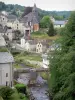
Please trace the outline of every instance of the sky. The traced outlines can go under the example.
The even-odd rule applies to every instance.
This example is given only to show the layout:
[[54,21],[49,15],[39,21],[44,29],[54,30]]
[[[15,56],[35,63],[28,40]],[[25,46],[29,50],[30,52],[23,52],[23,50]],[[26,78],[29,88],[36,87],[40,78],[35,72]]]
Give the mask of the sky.
[[64,10],[69,11],[69,10],[74,11],[75,9],[75,0],[0,0],[1,1],[6,3],[7,4],[18,4],[24,6],[33,6],[34,4],[35,2],[37,6],[37,7],[43,9],[43,10],[52,11],[52,10],[55,11],[55,10],[58,11],[66,11]]

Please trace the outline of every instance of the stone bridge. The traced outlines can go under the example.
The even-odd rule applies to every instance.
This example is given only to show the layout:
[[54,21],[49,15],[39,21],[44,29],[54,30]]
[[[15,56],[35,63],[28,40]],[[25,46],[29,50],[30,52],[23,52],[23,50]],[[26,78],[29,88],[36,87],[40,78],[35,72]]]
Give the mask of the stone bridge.
[[14,69],[14,79],[17,79],[21,73],[29,73],[29,84],[33,83],[31,82],[37,83],[35,82],[38,76],[38,73],[43,72],[47,73],[48,75],[49,69],[50,68],[32,68],[34,69],[28,68],[21,68],[17,69]]
[[49,68],[20,68],[16,69],[15,67],[14,72],[23,73],[30,73],[31,71],[38,72],[49,72]]

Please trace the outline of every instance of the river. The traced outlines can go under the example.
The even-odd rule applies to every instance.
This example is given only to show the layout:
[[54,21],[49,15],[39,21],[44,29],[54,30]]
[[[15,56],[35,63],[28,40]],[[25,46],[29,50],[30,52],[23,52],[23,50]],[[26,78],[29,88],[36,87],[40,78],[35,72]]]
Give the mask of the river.
[[[47,95],[48,93],[48,88],[47,81],[43,79],[41,79],[43,78],[39,75],[36,80],[36,84],[38,85],[34,86],[33,86],[29,88],[32,95],[35,99],[30,99],[33,100],[49,100],[49,96]],[[29,73],[24,73],[26,74],[20,74],[18,80],[17,78],[18,82],[25,84],[28,84],[29,78],[30,77]]]

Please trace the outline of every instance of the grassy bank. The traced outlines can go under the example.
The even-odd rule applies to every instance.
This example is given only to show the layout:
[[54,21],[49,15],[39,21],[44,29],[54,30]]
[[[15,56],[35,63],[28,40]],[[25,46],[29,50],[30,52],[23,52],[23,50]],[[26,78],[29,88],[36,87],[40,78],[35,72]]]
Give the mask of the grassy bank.
[[53,36],[48,36],[48,34],[47,33],[43,33],[39,31],[38,32],[34,32],[31,34],[31,38],[34,39],[38,38],[39,39],[44,39],[55,40],[59,38],[61,36],[57,35]]
[[[31,64],[28,62],[26,62],[22,63],[26,65],[25,66],[32,68],[38,68],[41,67],[35,64]],[[21,68],[23,67],[19,64],[19,63],[15,63],[14,66],[14,68],[18,68],[16,69]]]
[[15,56],[14,57],[16,62],[25,62],[27,60],[38,61],[42,61],[42,59],[41,55],[34,54],[26,52],[24,52],[19,54]]

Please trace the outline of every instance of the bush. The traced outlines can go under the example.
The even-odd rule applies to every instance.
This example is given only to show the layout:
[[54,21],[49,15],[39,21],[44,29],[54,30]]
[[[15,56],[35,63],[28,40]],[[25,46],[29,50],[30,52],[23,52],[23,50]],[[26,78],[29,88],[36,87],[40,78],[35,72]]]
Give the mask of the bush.
[[56,28],[57,34],[62,36],[63,34],[64,36],[66,29],[65,31],[65,27],[61,27],[63,28]]
[[20,99],[24,99],[25,97],[25,95],[21,93],[19,93],[19,95]]
[[23,84],[16,84],[15,87],[17,89],[18,93],[24,93],[26,96],[27,94],[26,86]]
[[46,33],[50,36],[52,36],[56,35],[56,31],[54,29],[53,23],[50,23],[48,32]]
[[14,89],[13,91],[10,87],[1,87],[0,90],[0,95],[3,99],[4,100],[11,100],[12,98],[12,94],[14,93]]
[[31,54],[27,51],[25,51],[20,54],[20,55],[25,56]]
[[0,52],[8,52],[8,49],[5,47],[0,47]]
[[37,32],[33,32],[30,34],[38,35],[42,35],[43,33],[39,31],[35,31]]

